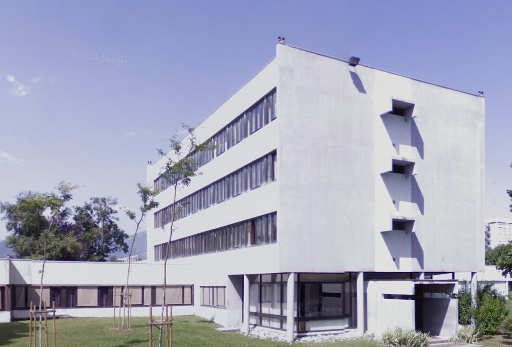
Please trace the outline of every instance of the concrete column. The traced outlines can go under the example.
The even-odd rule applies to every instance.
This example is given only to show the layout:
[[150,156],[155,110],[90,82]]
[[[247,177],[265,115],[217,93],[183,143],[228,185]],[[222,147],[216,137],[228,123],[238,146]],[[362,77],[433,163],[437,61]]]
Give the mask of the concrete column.
[[295,321],[294,309],[295,297],[295,273],[290,273],[287,282],[287,326],[286,324],[287,330],[287,340],[290,344],[294,341],[295,335],[294,331]]
[[244,275],[243,292],[243,315],[242,332],[247,333],[249,333],[249,322],[250,300],[250,286],[249,279],[248,275]]
[[[478,285],[477,276],[476,272],[471,272],[471,282],[470,286],[471,298],[471,305],[475,310],[477,306],[477,291]],[[474,328],[476,325],[475,319],[472,315],[471,320],[471,324]]]
[[357,329],[358,335],[362,336],[364,334],[365,330],[364,324],[365,320],[364,299],[364,273],[360,272],[357,276],[356,290],[357,312],[356,310],[357,318]]

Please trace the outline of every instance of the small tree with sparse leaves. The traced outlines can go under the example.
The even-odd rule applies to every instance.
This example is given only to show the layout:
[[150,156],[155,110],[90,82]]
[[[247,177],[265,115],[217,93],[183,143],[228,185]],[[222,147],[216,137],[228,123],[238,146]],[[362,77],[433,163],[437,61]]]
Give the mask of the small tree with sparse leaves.
[[[163,281],[162,302],[160,319],[163,321],[164,311],[166,302],[167,272],[167,264],[170,253],[171,243],[174,227],[175,215],[180,212],[176,207],[177,192],[181,188],[189,185],[192,179],[199,174],[197,170],[198,166],[192,155],[193,153],[209,150],[213,150],[214,146],[210,142],[199,143],[196,138],[192,128],[183,124],[183,129],[188,133],[184,140],[179,141],[177,135],[170,137],[170,150],[167,154],[162,150],[158,150],[159,154],[166,157],[166,162],[162,169],[161,176],[168,181],[172,189],[173,199],[171,210],[170,227],[168,242],[165,248],[163,272]],[[163,329],[160,327],[159,336],[159,342],[158,346],[162,347],[162,337]]]
[[128,302],[128,296],[127,298],[131,266],[131,259],[133,252],[135,242],[140,226],[148,212],[157,207],[160,204],[154,200],[155,197],[158,193],[158,191],[139,183],[137,184],[138,190],[138,194],[142,203],[139,209],[139,215],[137,219],[137,212],[130,210],[126,210],[126,214],[130,220],[134,221],[135,225],[135,231],[132,237],[128,258],[128,267],[125,287],[121,296],[122,300],[122,311],[123,313],[121,321],[121,329],[130,328],[125,326],[126,320],[126,314]]

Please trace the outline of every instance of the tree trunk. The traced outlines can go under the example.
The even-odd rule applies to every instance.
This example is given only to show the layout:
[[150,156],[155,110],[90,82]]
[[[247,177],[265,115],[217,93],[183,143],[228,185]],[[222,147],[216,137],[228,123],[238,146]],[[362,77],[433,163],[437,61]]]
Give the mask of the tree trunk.
[[128,292],[129,280],[131,269],[131,257],[133,253],[133,250],[136,237],[141,223],[145,215],[146,214],[142,213],[140,218],[136,223],[136,229],[132,239],[132,241],[128,258],[128,266],[127,273],[126,282],[123,293],[121,294],[120,299],[122,298],[122,307],[123,313],[121,321],[121,329],[125,329],[125,320],[127,305],[127,301],[126,296]]
[[[175,217],[175,208],[178,183],[177,181],[174,185],[174,194],[171,215],[170,229],[170,233],[168,243],[166,249],[164,263],[163,267],[164,275],[163,285],[162,300],[161,312],[160,319],[163,324],[163,320],[165,307],[167,280],[167,272],[166,272],[168,257],[169,257],[171,241],[173,232],[173,226]],[[162,347],[163,325],[161,325],[159,332],[159,342],[158,347]]]

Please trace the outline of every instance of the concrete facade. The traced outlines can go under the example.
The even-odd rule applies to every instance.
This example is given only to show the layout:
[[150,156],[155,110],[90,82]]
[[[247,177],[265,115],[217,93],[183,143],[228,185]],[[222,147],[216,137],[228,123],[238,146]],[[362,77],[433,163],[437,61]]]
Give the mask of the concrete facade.
[[[277,118],[198,169],[203,174],[178,193],[178,201],[271,151],[277,152],[277,176],[275,181],[177,220],[173,241],[268,213],[277,212],[277,242],[171,259],[172,264],[186,264],[197,270],[208,263],[208,279],[202,282],[222,285],[231,276],[295,273],[296,279],[295,323],[280,326],[292,335],[317,329],[309,322],[301,323],[301,290],[308,287],[299,278],[318,276],[318,281],[323,281],[324,274],[350,274],[349,286],[358,299],[351,303],[352,311],[345,318],[337,317],[331,322],[317,323],[330,329],[349,328],[381,332],[383,325],[375,321],[376,316],[390,324],[447,334],[456,328],[456,301],[452,300],[455,288],[453,283],[439,287],[432,283],[440,292],[435,295],[415,282],[429,273],[449,273],[463,271],[484,271],[484,242],[482,213],[484,168],[484,98],[360,65],[352,68],[347,62],[278,43],[275,58],[196,129],[198,141],[215,140],[215,135],[247,110],[271,90],[276,89]],[[418,302],[442,298],[447,298],[443,324],[418,316]],[[169,240],[169,224],[156,228],[150,216],[148,227],[148,259],[155,259],[152,248]],[[166,158],[148,167],[148,185],[157,179]],[[386,315],[405,304],[410,314],[395,322]],[[406,300],[383,300],[384,295],[393,295],[402,285],[411,289],[398,295],[409,295]],[[158,196],[161,206],[167,206],[173,199],[169,189]],[[244,291],[243,301],[259,292]],[[368,296],[367,303],[360,294],[361,288]],[[375,295],[381,299],[370,305]],[[355,279],[365,277],[362,285]],[[414,292],[420,289],[425,298]]]
[[[187,186],[177,190],[176,201],[187,200],[182,215],[175,221],[169,263],[170,284],[193,286],[193,304],[181,307],[183,311],[201,315],[223,325],[247,330],[255,324],[285,330],[291,342],[298,334],[347,329],[380,334],[387,329],[398,326],[426,331],[438,335],[450,335],[456,330],[456,281],[425,281],[425,274],[484,271],[484,240],[482,215],[484,171],[484,98],[361,65],[351,67],[347,62],[278,43],[275,58],[197,127],[194,133],[199,142],[210,140],[217,146],[199,166],[200,174]],[[172,188],[162,189],[157,198],[161,206],[147,215],[148,264],[140,265],[140,273],[133,276],[135,282],[146,285],[161,283],[162,255],[169,239],[171,206],[174,197]],[[147,167],[147,183],[162,188],[161,171],[169,155]],[[71,279],[91,285],[113,280],[107,275],[89,280],[79,277]],[[12,268],[30,278],[30,271],[17,265]],[[52,266],[47,270],[49,283],[59,279],[51,277]]]

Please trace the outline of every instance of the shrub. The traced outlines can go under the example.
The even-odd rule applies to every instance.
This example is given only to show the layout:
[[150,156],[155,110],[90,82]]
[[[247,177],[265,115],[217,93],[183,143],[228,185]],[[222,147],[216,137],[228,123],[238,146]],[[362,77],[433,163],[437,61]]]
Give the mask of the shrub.
[[508,310],[506,308],[506,301],[505,297],[492,288],[492,284],[487,284],[477,290],[477,299],[476,322],[477,327],[480,332],[485,335],[489,335],[496,334],[508,314]]
[[456,336],[452,337],[450,340],[457,343],[466,343],[473,344],[477,343],[480,339],[481,335],[479,331],[474,327],[470,325],[464,325],[463,327],[458,330]]
[[458,292],[458,296],[459,300],[458,304],[459,314],[459,324],[462,325],[470,325],[471,323],[471,318],[474,314],[474,310],[471,306],[471,294],[469,291],[463,290]]
[[467,325],[471,324],[471,316],[475,316],[476,327],[479,332],[485,335],[491,335],[496,334],[508,314],[508,310],[506,308],[506,300],[504,296],[500,294],[494,289],[492,284],[484,284],[486,285],[479,286],[477,292],[477,306],[476,310],[471,307],[471,295],[469,291],[463,290],[459,292],[459,324],[463,325]]
[[395,328],[394,330],[385,332],[382,337],[382,341],[386,346],[395,347],[422,347],[426,346],[429,342],[429,334],[416,331],[412,330],[408,330],[400,328]]
[[[501,326],[502,330],[507,333],[511,333],[512,331],[512,316],[509,315],[503,322]],[[511,300],[510,298],[509,300]]]

